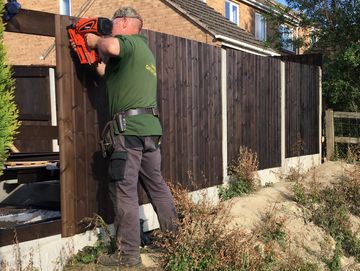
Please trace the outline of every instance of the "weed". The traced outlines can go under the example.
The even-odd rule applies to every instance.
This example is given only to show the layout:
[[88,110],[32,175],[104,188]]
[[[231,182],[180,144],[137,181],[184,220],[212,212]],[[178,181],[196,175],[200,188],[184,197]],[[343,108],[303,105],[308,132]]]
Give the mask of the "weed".
[[[290,255],[285,257],[279,255],[271,242],[265,243],[262,238],[257,238],[261,235],[252,234],[248,234],[231,223],[231,217],[229,213],[230,207],[223,202],[215,204],[204,197],[197,203],[192,202],[188,195],[188,191],[178,186],[169,185],[175,200],[178,211],[179,209],[181,216],[177,232],[171,232],[159,233],[156,237],[157,243],[162,249],[163,253],[160,257],[161,264],[165,270],[176,270],[180,271],[201,270],[213,271],[217,270],[232,271],[285,271],[290,270],[313,271],[318,270],[311,264],[307,263],[294,255]],[[284,222],[283,218],[276,216],[275,218],[271,215],[265,215],[264,218],[268,229],[271,228],[270,224],[277,227],[275,231],[271,230],[271,240],[285,240],[285,235],[282,226]],[[292,260],[290,266],[288,260]]]
[[258,235],[262,241],[266,244],[273,241],[279,242],[284,247],[286,240],[285,241],[286,234],[284,228],[284,226],[286,219],[277,215],[278,211],[277,207],[275,206],[269,210],[268,210],[261,215],[261,220],[259,224],[254,228],[254,233]]
[[299,166],[291,168],[290,168],[289,172],[285,175],[285,180],[291,182],[302,182],[304,178],[304,174],[301,171],[301,165],[299,165]]
[[294,194],[294,200],[310,211],[310,218],[314,223],[322,228],[329,233],[331,237],[335,239],[337,243],[334,255],[331,259],[324,260],[330,270],[340,270],[340,258],[343,252],[347,256],[354,256],[357,261],[360,262],[360,240],[351,229],[350,214],[351,213],[359,217],[360,213],[360,171],[359,165],[355,164],[355,170],[348,172],[346,176],[342,176],[337,182],[321,187],[315,180],[307,185],[299,181],[295,181],[292,189]]
[[340,240],[336,242],[335,250],[333,255],[332,258],[328,259],[325,259],[324,261],[329,270],[330,271],[341,271],[341,258],[343,254],[342,249],[341,241]]
[[258,162],[257,155],[250,149],[246,147],[240,147],[239,155],[232,164],[229,168],[229,173],[231,180],[227,186],[219,187],[219,197],[223,200],[227,200],[234,197],[239,196],[250,193],[256,190],[259,184],[256,178],[256,172],[258,169]]
[[296,181],[292,187],[292,189],[294,196],[294,200],[298,203],[304,206],[307,206],[308,202],[308,196],[306,193],[306,192],[305,188],[303,184],[297,181]]
[[84,218],[82,222],[87,224],[87,228],[93,227],[96,232],[98,229],[98,239],[94,246],[86,246],[70,259],[67,265],[87,264],[95,262],[99,255],[103,254],[112,253],[114,252],[116,247],[115,240],[112,236],[107,225],[100,215],[94,214],[94,216],[90,218]]

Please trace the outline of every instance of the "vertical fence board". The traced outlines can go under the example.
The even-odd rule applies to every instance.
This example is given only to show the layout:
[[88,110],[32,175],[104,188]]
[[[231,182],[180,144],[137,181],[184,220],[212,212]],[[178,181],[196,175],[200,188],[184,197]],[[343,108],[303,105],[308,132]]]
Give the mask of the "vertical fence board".
[[86,217],[90,217],[95,213],[102,215],[108,222],[112,214],[107,193],[106,176],[106,164],[103,159],[99,159],[100,154],[98,142],[100,130],[108,118],[107,108],[104,101],[103,85],[101,81],[95,82],[97,78],[94,69],[87,65],[80,65],[76,57],[72,57],[69,47],[69,42],[66,28],[72,21],[71,17],[56,15],[56,23],[57,85],[59,108],[59,134],[60,156],[61,196],[62,230],[62,236],[70,236],[84,230],[82,220]]
[[76,207],[75,203],[76,199],[75,177],[75,140],[73,132],[75,128],[73,120],[73,113],[72,102],[73,96],[72,73],[73,67],[70,57],[64,57],[68,55],[68,40],[65,25],[69,24],[66,18],[56,14],[55,19],[56,45],[57,65],[56,75],[57,79],[58,98],[59,107],[58,114],[59,121],[58,123],[59,129],[60,163],[61,189],[61,202],[62,224],[62,236],[70,236],[76,233],[75,225],[77,224],[76,219]]

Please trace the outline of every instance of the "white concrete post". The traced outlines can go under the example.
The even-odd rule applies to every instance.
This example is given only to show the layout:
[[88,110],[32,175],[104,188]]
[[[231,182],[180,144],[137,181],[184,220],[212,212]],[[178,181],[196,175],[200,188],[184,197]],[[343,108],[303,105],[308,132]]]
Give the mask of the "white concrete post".
[[[51,125],[53,126],[57,126],[57,115],[56,100],[56,96],[55,77],[55,72],[54,68],[49,68],[49,73],[50,93],[50,98],[51,118]],[[59,152],[59,150],[58,139],[53,139],[52,142],[52,151],[55,152]]]

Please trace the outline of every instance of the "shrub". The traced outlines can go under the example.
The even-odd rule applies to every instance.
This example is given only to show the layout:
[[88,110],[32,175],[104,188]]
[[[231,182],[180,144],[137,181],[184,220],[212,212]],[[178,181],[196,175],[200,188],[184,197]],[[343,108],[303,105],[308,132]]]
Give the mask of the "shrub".
[[[0,175],[2,174],[5,162],[7,158],[9,153],[8,151],[14,139],[15,134],[19,124],[17,120],[18,116],[18,110],[14,101],[14,81],[11,76],[12,76],[12,72],[10,67],[5,64],[5,58],[6,54],[3,42],[4,23],[1,20],[0,27],[0,93]],[[0,10],[1,18],[4,11],[4,5],[1,5]]]

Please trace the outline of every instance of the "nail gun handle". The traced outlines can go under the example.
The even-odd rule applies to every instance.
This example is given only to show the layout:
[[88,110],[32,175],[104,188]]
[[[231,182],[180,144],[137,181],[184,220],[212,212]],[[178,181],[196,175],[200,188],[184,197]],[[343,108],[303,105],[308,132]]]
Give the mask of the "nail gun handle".
[[98,61],[98,58],[95,50],[89,50],[86,43],[84,36],[76,32],[76,30],[70,27],[66,30],[68,31],[70,43],[75,45],[74,49],[78,56],[81,64],[90,64],[90,65]]

